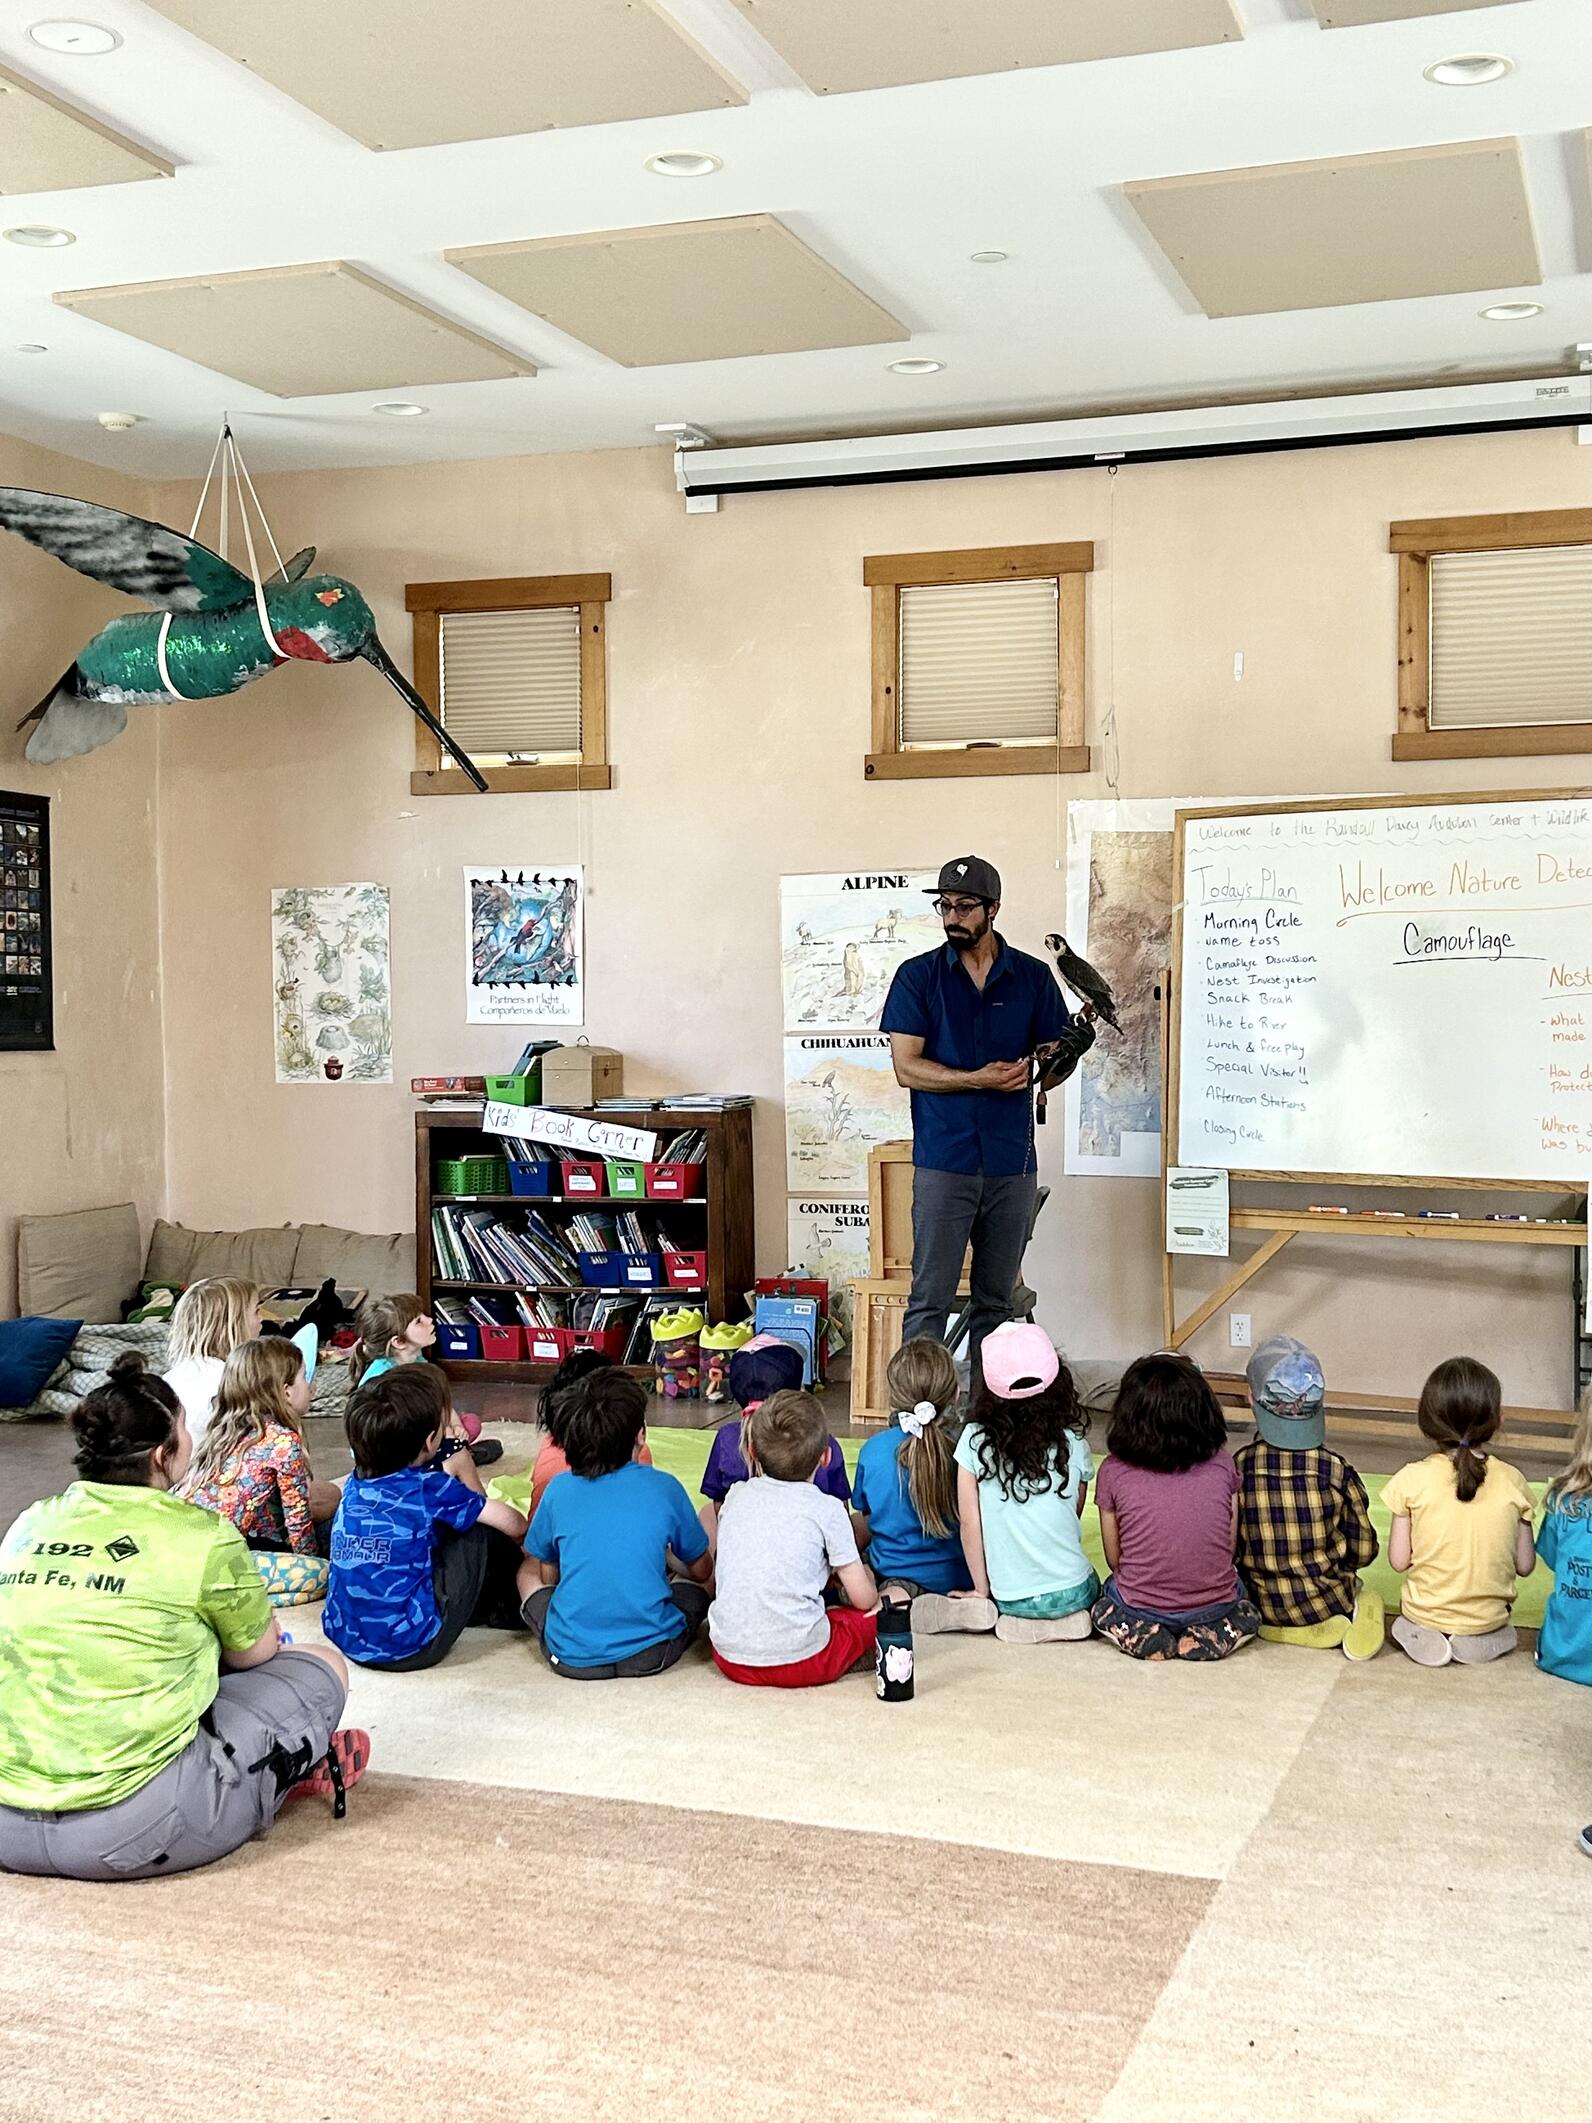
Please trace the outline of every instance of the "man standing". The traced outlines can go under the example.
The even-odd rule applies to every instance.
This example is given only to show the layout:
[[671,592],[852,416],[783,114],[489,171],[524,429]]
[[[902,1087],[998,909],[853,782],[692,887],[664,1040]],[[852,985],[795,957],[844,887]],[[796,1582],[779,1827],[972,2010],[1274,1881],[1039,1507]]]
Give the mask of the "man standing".
[[1028,1058],[1037,1046],[1063,1037],[1072,1020],[1048,965],[1007,945],[994,929],[1002,890],[1000,875],[989,862],[971,855],[948,862],[940,872],[934,904],[944,926],[946,945],[903,962],[894,976],[880,1023],[890,1037],[895,1076],[910,1091],[914,1139],[913,1280],[902,1336],[943,1338],[968,1242],[972,1241],[970,1351],[975,1371],[985,1334],[1008,1318],[1034,1211],[1037,1183]]

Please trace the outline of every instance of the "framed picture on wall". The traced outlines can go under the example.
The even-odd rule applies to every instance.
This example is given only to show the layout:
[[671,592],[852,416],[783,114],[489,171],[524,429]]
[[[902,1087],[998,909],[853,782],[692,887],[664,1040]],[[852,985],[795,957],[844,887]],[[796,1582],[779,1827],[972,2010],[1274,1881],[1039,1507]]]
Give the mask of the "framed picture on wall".
[[53,1049],[53,982],[51,953],[48,798],[0,790],[0,1051],[48,1051]]

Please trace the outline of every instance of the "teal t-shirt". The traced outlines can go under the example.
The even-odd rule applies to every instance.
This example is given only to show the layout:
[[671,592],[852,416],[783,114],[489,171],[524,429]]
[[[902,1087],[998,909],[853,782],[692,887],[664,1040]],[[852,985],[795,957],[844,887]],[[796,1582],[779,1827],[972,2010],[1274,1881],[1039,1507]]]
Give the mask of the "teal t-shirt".
[[1537,1540],[1538,1557],[1554,1571],[1555,1582],[1546,1604],[1537,1647],[1537,1662],[1545,1671],[1592,1687],[1592,1497],[1570,1499],[1579,1509],[1550,1504],[1544,1514]]
[[981,1473],[979,1458],[980,1427],[969,1423],[956,1444],[956,1461],[978,1478],[979,1505],[988,1580],[993,1597],[1000,1602],[1017,1602],[1071,1589],[1085,1583],[1093,1569],[1082,1549],[1077,1501],[1080,1485],[1093,1475],[1093,1461],[1085,1440],[1069,1433],[1065,1468],[1053,1454],[1050,1488],[1020,1500],[1004,1494],[998,1481]]

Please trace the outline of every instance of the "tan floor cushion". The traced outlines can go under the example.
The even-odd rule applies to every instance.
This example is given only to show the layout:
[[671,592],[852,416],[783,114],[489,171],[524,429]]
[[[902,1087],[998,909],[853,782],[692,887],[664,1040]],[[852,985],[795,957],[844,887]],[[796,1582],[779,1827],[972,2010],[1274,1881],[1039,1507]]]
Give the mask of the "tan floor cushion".
[[18,1301],[22,1315],[78,1319],[93,1323],[119,1322],[123,1303],[134,1295],[140,1279],[142,1250],[137,1209],[129,1203],[52,1215],[20,1217],[17,1227]]
[[367,1290],[379,1294],[414,1290],[416,1271],[415,1243],[411,1234],[364,1234],[322,1225],[309,1225],[302,1228],[291,1278],[295,1285],[311,1287],[332,1276],[341,1287]]
[[292,1282],[299,1237],[297,1226],[258,1227],[241,1231],[193,1230],[161,1219],[156,1221],[144,1273],[147,1280],[189,1283],[212,1275],[248,1279],[264,1287],[277,1287]]

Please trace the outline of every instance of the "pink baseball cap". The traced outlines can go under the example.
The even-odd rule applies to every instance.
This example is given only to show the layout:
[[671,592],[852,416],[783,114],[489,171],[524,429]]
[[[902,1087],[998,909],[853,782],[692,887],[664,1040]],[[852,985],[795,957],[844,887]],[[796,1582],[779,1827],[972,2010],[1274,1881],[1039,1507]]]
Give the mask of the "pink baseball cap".
[[1008,1322],[993,1329],[983,1342],[980,1361],[986,1386],[1003,1399],[1023,1399],[1038,1396],[1054,1382],[1060,1369],[1060,1358],[1047,1332],[1036,1323]]

